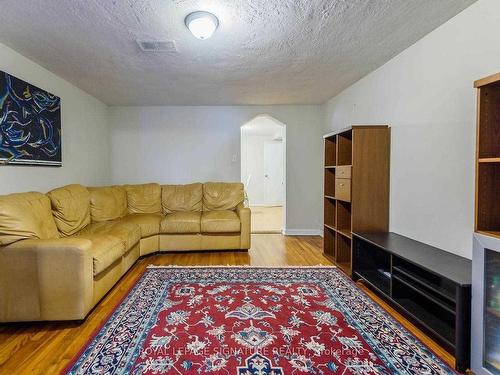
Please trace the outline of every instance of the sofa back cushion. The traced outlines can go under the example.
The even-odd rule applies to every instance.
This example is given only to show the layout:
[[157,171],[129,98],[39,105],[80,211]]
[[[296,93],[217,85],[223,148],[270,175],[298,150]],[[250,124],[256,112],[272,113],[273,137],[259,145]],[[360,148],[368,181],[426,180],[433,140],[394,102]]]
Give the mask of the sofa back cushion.
[[203,185],[203,211],[230,210],[235,210],[238,205],[244,201],[244,188],[242,183],[230,183],[210,182]]
[[52,190],[47,194],[50,199],[52,207],[52,213],[60,233],[64,236],[70,236],[78,232],[90,224],[91,220],[90,213],[90,194],[86,187],[74,184]]
[[114,220],[121,218],[127,214],[127,195],[125,189],[119,186],[110,186],[108,187],[92,187],[88,188],[90,195],[90,209],[92,222],[98,222]]
[[59,234],[51,211],[51,204],[49,199],[45,194],[34,192],[28,193],[17,193],[8,195],[0,196],[0,246],[4,246],[24,239],[51,239],[58,238]]
[[159,184],[155,183],[148,183],[150,184],[130,185],[124,185],[127,195],[128,209],[129,213],[160,213],[162,209],[161,202],[161,188]]
[[202,189],[203,185],[200,183],[192,183],[194,184],[180,185],[162,185],[162,206],[164,214],[175,212],[189,211],[193,212],[202,211]]

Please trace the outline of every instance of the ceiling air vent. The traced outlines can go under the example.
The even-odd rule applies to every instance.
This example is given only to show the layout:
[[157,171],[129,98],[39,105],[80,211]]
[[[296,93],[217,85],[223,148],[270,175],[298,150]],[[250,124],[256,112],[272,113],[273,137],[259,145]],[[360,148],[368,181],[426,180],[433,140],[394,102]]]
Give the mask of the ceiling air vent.
[[171,40],[165,41],[143,40],[138,40],[137,42],[142,51],[147,52],[168,52],[172,53],[173,52],[177,52],[175,41]]

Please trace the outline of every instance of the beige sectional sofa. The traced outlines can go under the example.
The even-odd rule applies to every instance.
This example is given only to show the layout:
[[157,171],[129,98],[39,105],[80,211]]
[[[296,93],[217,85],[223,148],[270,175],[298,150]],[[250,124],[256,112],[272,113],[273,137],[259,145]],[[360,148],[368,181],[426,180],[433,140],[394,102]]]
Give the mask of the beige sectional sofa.
[[52,320],[83,320],[88,313],[131,267],[139,257],[157,252],[175,251],[236,249],[241,250],[250,249],[250,209],[245,207],[243,186],[239,183],[198,183],[187,185],[163,185],[149,184],[85,188],[80,185],[71,185],[56,189],[46,194],[32,192],[0,196],[0,322]]

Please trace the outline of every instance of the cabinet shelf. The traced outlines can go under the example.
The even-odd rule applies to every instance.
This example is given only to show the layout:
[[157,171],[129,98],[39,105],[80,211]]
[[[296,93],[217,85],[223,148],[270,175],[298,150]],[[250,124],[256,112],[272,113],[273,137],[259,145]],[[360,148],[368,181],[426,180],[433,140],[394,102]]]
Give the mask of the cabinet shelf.
[[478,159],[478,162],[481,163],[500,163],[500,157],[496,157],[494,158],[482,158]]
[[443,315],[430,311],[423,305],[415,302],[414,299],[406,298],[395,298],[394,301],[412,316],[417,321],[428,330],[437,333],[440,337],[440,339],[445,341],[451,349],[455,348],[455,330],[454,323],[449,319],[443,319]]
[[[378,231],[387,231],[388,227],[390,130],[388,126],[374,125],[372,126],[354,126],[324,136],[324,222],[325,226],[324,253],[343,271],[350,276],[352,272],[352,229]],[[353,216],[353,212],[358,212],[358,216]]]
[[478,97],[477,134],[476,186],[475,219],[475,231],[493,237],[500,238],[500,159],[500,83],[498,75],[475,83]]
[[405,280],[401,277],[395,274],[391,277],[398,282],[411,289],[415,292],[421,295],[421,296],[434,303],[443,309],[454,315],[455,315],[454,307],[455,308],[454,304],[447,303],[434,297],[429,292],[422,289],[416,284],[412,284],[412,283]]
[[336,229],[337,233],[338,233],[343,236],[349,239],[352,239],[352,235],[350,231],[351,230],[341,229]]
[[378,271],[374,270],[364,270],[362,271],[356,271],[355,274],[369,284],[374,287],[380,292],[384,294],[389,294],[390,290],[390,278],[383,277]]
[[438,342],[455,355],[457,370],[462,372],[468,368],[470,359],[471,274],[472,261],[394,233],[353,233],[353,271],[354,279],[361,279],[413,321],[424,329]]
[[429,280],[421,277],[405,269],[400,266],[393,266],[393,271],[397,273],[401,274],[420,285],[426,288],[431,289],[442,297],[445,298],[452,303],[455,303],[455,298],[454,291],[445,288],[434,283],[429,282]]
[[325,227],[333,231],[337,231],[336,230],[333,226],[326,224],[324,224]]

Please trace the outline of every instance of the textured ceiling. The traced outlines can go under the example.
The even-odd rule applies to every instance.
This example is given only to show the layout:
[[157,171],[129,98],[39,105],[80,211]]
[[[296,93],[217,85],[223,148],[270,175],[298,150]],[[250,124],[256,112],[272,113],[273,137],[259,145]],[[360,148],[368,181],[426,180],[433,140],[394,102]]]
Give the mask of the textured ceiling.
[[[473,0],[193,0],[0,0],[0,41],[110,105],[201,105],[322,103],[385,62],[474,2]],[[193,10],[209,10],[220,18],[220,27],[211,39],[204,41],[196,40],[183,25],[184,17]],[[144,53],[138,47],[136,39],[175,40],[178,49],[176,53]]]

